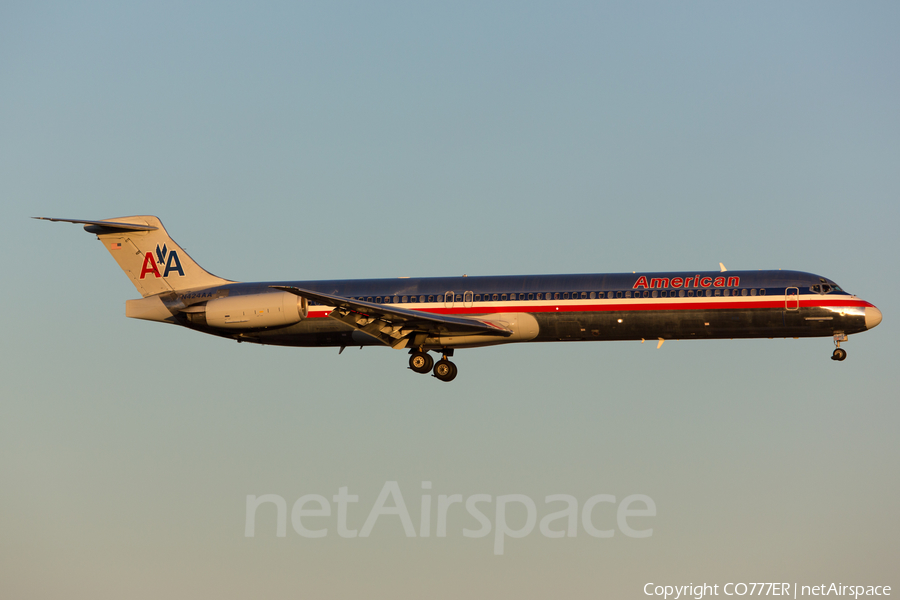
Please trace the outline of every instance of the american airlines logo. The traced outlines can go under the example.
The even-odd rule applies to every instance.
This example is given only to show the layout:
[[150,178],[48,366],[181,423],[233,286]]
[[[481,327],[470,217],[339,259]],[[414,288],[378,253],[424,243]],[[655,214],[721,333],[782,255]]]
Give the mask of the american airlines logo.
[[[165,243],[161,249],[158,244],[156,248],[155,257],[153,252],[146,252],[139,278],[143,280],[148,274],[152,274],[155,278],[168,277],[171,271],[177,272],[179,276],[185,276],[176,250],[169,251]],[[160,275],[160,268],[164,270]]]

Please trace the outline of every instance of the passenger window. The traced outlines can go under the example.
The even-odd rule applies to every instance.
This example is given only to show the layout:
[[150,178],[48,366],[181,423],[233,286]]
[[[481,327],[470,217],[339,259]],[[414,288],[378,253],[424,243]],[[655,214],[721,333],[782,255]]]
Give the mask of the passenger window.
[[476,294],[474,297],[474,301],[479,302],[481,301],[481,296],[480,294]]
[[616,292],[616,298],[622,298],[622,293],[623,292],[620,291]]
[[513,293],[509,296],[511,301],[515,301],[517,296],[515,295],[517,294]]
[[596,294],[595,292],[591,292],[589,296],[591,300],[592,299],[596,299]]
[[373,303],[373,297],[367,297],[367,299],[366,300],[371,303],[372,301]]
[[694,292],[693,290],[689,290],[688,289],[687,294],[689,297],[693,297],[694,296]]
[[717,296],[721,296],[722,294],[722,290],[718,289],[716,289],[714,295]]
[[506,301],[508,297],[507,294],[502,294],[501,297],[501,301]]
[[437,298],[437,302],[439,302],[439,303],[444,301],[444,296],[442,295],[438,295]]
[[462,295],[456,295],[455,297],[455,301],[458,302],[462,302]]
[[678,293],[679,297],[685,297],[686,293],[685,290],[682,289],[681,291],[680,289]]
[[741,295],[743,296],[747,296],[748,294],[748,290],[746,289],[742,289],[741,291]]
[[528,296],[528,300],[532,300],[534,299],[534,295],[533,293],[529,293]]
[[626,291],[625,293],[625,297],[627,298],[631,298],[631,293],[630,291]]
[[658,292],[655,290],[653,290],[651,294],[652,297],[654,298],[658,297]]
[[755,289],[751,289],[750,291],[750,295],[752,296],[756,296],[757,294],[757,290]]
[[761,295],[766,295],[766,293],[767,293],[765,288],[761,289],[759,291],[760,296]]

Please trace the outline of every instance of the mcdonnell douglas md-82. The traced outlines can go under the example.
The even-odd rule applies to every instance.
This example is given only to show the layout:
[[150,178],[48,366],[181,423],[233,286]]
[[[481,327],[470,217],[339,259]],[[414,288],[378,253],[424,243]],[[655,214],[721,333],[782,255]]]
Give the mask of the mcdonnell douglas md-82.
[[[200,267],[168,235],[158,217],[132,216],[98,221],[36,217],[41,219],[82,224],[85,230],[97,236],[143,297],[125,302],[127,317],[170,323],[241,342],[290,346],[382,346],[409,350],[409,369],[449,382],[457,376],[457,367],[449,359],[456,349],[522,342],[636,340],[700,339],[798,337],[832,337],[836,346],[831,359],[842,362],[848,354],[840,345],[850,335],[879,325],[883,314],[870,303],[848,293],[830,279],[805,272],[776,270],[699,272],[413,278],[311,281],[234,282],[212,275]],[[441,355],[436,363],[429,351]]]

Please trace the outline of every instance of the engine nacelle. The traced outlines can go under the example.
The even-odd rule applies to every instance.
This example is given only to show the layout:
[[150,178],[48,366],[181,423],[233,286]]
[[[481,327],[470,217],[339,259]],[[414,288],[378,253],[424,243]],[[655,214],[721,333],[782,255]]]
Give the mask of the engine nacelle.
[[207,303],[205,313],[207,326],[229,329],[253,329],[285,326],[295,324],[308,315],[308,300],[287,292],[271,292],[259,294],[244,295],[214,299]]

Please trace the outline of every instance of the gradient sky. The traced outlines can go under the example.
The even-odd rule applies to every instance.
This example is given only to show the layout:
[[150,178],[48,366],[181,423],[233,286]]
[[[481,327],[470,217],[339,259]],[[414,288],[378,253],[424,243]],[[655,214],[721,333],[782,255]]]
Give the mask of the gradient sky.
[[[350,3],[6,2],[0,9],[0,250],[6,258],[3,303],[6,323],[0,374],[0,597],[23,599],[323,597],[412,598],[638,598],[645,583],[797,582],[900,586],[895,567],[900,554],[897,321],[900,171],[900,6],[893,2],[845,3]],[[124,318],[124,301],[138,294],[95,239],[76,226],[32,221],[31,216],[98,219],[135,214],[156,214],[196,261],[217,275],[239,280],[691,270],[786,268],[820,273],[881,308],[885,322],[845,343],[849,360],[835,364],[830,339],[647,343],[539,344],[460,351],[452,385],[409,373],[405,353],[382,349],[296,349],[241,345],[181,329]],[[526,494],[546,515],[545,495],[649,495],[658,508],[650,538],[545,538],[537,530],[493,555],[493,537],[469,539],[460,530],[477,526],[461,512],[450,518],[447,538],[406,538],[397,517],[383,517],[368,539],[342,539],[331,519],[324,539],[276,538],[274,511],[260,510],[256,537],[243,537],[246,495],[279,494],[290,504],[305,494],[359,494],[349,520],[359,529],[385,481],[397,481],[417,525],[422,481],[432,481],[431,494]],[[598,506],[596,520],[613,524],[614,509]]]

